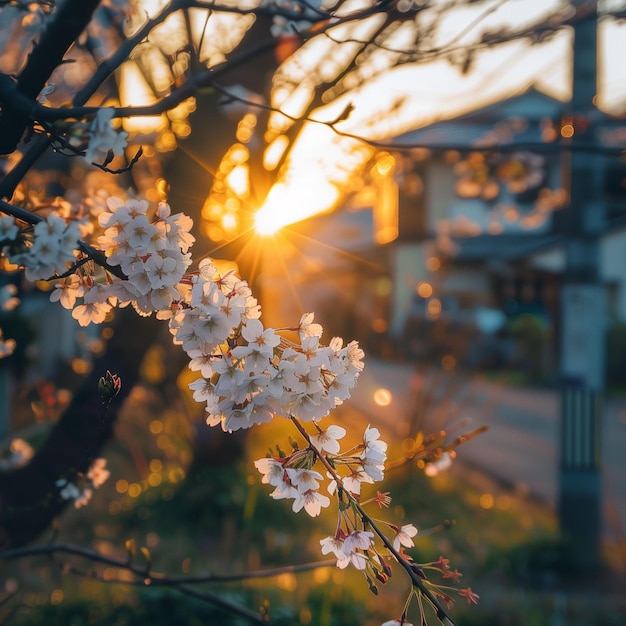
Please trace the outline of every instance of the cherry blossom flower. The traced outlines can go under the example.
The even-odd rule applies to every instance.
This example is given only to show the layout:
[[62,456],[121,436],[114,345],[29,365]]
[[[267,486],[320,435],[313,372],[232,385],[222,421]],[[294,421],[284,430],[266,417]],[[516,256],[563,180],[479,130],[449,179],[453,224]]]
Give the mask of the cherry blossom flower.
[[74,251],[78,246],[80,236],[78,224],[74,222],[66,224],[65,220],[51,212],[46,218],[35,225],[29,242],[30,246],[22,248],[16,252],[11,250],[8,255],[12,262],[24,266],[27,279],[32,281],[49,278],[55,274],[60,274],[66,271],[68,263],[74,263]]
[[187,353],[190,358],[188,366],[191,371],[199,371],[204,378],[209,379],[212,375],[214,371],[212,365],[218,357],[209,350],[205,349],[198,349],[194,350],[191,350]]
[[314,313],[304,313],[301,317],[298,327],[298,332],[300,336],[300,340],[302,343],[306,337],[321,337],[323,330],[321,324],[313,323],[314,317]]
[[415,546],[412,537],[418,534],[418,529],[412,524],[402,525],[400,528],[396,528],[396,533],[393,540],[393,546],[396,551],[399,550],[401,545],[408,548]]
[[366,550],[370,548],[373,542],[374,534],[370,531],[352,531],[346,538],[344,542],[344,552],[349,553],[357,549]]
[[350,369],[360,372],[364,369],[363,359],[365,355],[364,351],[359,346],[358,341],[351,341],[341,352],[345,357],[349,365]]
[[342,481],[343,487],[352,494],[359,497],[361,493],[361,483],[374,484],[374,479],[363,469],[353,469],[351,473],[343,478]]
[[363,439],[363,445],[364,449],[360,456],[364,471],[375,481],[381,481],[384,476],[384,464],[386,457],[387,443],[379,439],[380,435],[378,429],[368,426],[365,431]]
[[110,473],[106,466],[106,459],[102,458],[97,458],[92,463],[86,475],[78,474],[75,482],[62,478],[56,481],[56,485],[59,489],[59,494],[62,499],[69,500],[73,500],[75,508],[80,508],[86,505],[91,500],[94,490],[102,485],[109,478]]
[[15,220],[12,216],[0,216],[0,242],[10,241],[14,241],[18,237],[20,230]]
[[317,490],[320,486],[318,481],[322,479],[322,475],[317,472],[309,469],[294,468],[290,467],[285,470],[292,484],[297,488],[300,493],[304,493]]
[[231,353],[233,357],[239,361],[243,366],[243,373],[250,375],[261,372],[266,371],[270,365],[271,354],[268,354],[268,348],[261,348],[256,344],[249,344],[246,346],[239,346],[233,349]]
[[440,473],[444,471],[450,467],[452,463],[452,457],[449,452],[443,452],[440,457],[440,458],[435,461],[426,464],[424,471],[425,474],[430,477],[435,476]]
[[19,468],[27,464],[34,455],[34,451],[31,445],[23,439],[20,438],[16,438],[11,441],[8,452],[8,455],[0,457],[0,469],[6,470]]
[[280,342],[280,337],[275,333],[273,329],[264,329],[262,324],[258,319],[246,320],[242,328],[242,337],[248,342],[248,346],[252,346],[260,353],[270,357],[273,355],[273,350]]
[[260,459],[254,462],[259,472],[263,475],[262,482],[266,484],[271,484],[276,489],[269,495],[276,499],[294,498],[292,508],[295,513],[303,509],[312,517],[319,515],[322,508],[330,506],[330,498],[318,492],[322,475],[315,471],[304,467],[293,466],[307,464],[312,457],[310,451],[303,451],[297,450],[288,457],[280,460],[270,458]]
[[65,500],[77,500],[81,495],[81,490],[73,483],[65,479],[58,479],[55,484],[60,490],[60,496]]
[[75,508],[80,508],[88,504],[93,495],[93,489],[89,486],[86,485],[81,488],[72,482],[68,481],[65,479],[61,479],[55,482],[60,491],[59,494],[63,500],[73,500]]
[[109,303],[90,302],[86,302],[73,309],[72,313],[72,317],[77,320],[80,326],[86,326],[92,323],[98,324],[104,322],[107,315],[113,307]]
[[254,464],[257,469],[262,475],[262,483],[276,486],[284,481],[285,472],[283,464],[275,459],[267,457],[255,461]]
[[194,381],[189,384],[189,388],[193,391],[193,397],[196,402],[206,402],[211,395],[212,395],[214,391],[214,387],[210,380],[203,377],[200,377]]
[[232,391],[232,397],[236,404],[255,403],[263,404],[258,399],[264,392],[269,382],[268,376],[264,373],[258,374],[244,372],[244,375],[236,389]]
[[103,458],[96,458],[92,463],[87,474],[87,479],[90,480],[94,488],[98,488],[107,481],[110,475],[110,471],[106,467],[107,460]]
[[298,492],[294,500],[292,508],[294,512],[298,512],[303,508],[312,517],[318,516],[323,508],[330,506],[330,499],[326,496],[316,491],[309,490],[303,493]]
[[373,533],[369,531],[352,531],[345,539],[343,545],[343,551],[346,555],[346,559],[339,559],[337,565],[340,569],[344,569],[351,563],[356,569],[361,570],[365,569],[369,560],[369,555],[366,553],[373,544]]
[[330,536],[320,540],[321,548],[321,552],[325,555],[331,552],[336,556],[338,560],[343,561],[348,557],[343,550],[344,542],[344,537],[340,536],[332,537]]
[[337,454],[341,448],[338,440],[343,438],[346,434],[346,430],[340,426],[335,425],[331,425],[317,433],[311,436],[310,438],[313,445],[321,452],[327,452],[330,454]]
[[276,488],[270,493],[270,497],[274,499],[295,499],[298,495],[297,491],[291,484],[288,480],[283,480],[280,484],[276,485]]
[[55,288],[50,295],[50,301],[53,302],[59,301],[62,306],[66,309],[72,309],[75,305],[77,298],[84,296],[84,288],[81,279],[75,274],[74,274],[66,278],[61,282],[55,284]]
[[105,161],[110,150],[117,156],[122,156],[127,143],[128,132],[122,131],[115,131],[111,124],[114,112],[114,108],[100,108],[89,127],[89,132],[90,136],[89,143],[85,157],[88,162],[93,163],[97,161]]

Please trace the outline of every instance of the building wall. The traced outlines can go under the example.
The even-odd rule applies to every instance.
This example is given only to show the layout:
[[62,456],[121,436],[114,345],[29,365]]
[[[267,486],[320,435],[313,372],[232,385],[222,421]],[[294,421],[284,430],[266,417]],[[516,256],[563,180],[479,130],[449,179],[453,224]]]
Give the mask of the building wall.
[[626,230],[616,232],[609,233],[605,236],[601,245],[600,256],[601,274],[604,281],[615,285],[614,294],[611,304],[613,309],[608,312],[613,322],[626,323]]
[[[600,274],[604,283],[611,287],[612,295],[609,312],[610,320],[617,323],[626,323],[626,230],[610,232],[604,236],[600,246]],[[531,263],[533,267],[554,273],[562,274],[565,270],[566,262],[565,251],[560,247],[533,256]]]
[[416,243],[414,244],[399,244],[395,246],[391,259],[392,263],[392,280],[393,284],[390,328],[392,336],[397,337],[401,335],[415,295],[417,286],[420,282],[429,279],[429,274],[425,265],[425,248],[423,244]]
[[456,177],[450,164],[434,160],[429,163],[425,175],[424,187],[425,201],[424,205],[427,212],[427,231],[432,234],[437,233],[437,227],[439,222],[450,217],[449,213],[450,207],[458,198],[455,192]]

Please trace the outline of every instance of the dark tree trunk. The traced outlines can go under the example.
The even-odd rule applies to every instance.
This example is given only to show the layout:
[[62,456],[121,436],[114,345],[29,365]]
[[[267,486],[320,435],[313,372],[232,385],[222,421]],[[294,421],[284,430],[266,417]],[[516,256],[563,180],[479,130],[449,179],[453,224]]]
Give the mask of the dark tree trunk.
[[[104,354],[95,360],[93,368],[42,446],[28,465],[15,471],[0,474],[0,546],[5,548],[22,546],[32,541],[49,526],[55,516],[59,514],[67,504],[60,496],[56,481],[63,478],[71,479],[79,472],[86,472],[93,459],[97,457],[102,447],[111,436],[112,428],[125,399],[138,381],[141,362],[148,349],[155,340],[155,334],[165,325],[154,317],[140,318],[131,308],[116,311],[113,327],[114,333]],[[119,395],[112,400],[107,411],[98,389],[98,381],[108,370],[120,376],[122,385]]]

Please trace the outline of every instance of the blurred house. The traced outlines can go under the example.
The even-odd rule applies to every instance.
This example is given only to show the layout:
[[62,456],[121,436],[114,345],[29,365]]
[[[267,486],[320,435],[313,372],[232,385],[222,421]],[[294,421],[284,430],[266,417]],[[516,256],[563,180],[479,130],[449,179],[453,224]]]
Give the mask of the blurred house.
[[[451,120],[415,130],[393,140],[399,151],[379,155],[371,170],[371,184],[353,199],[352,206],[372,206],[374,239],[388,249],[389,269],[392,286],[389,305],[389,333],[401,348],[420,353],[414,325],[445,319],[452,325],[473,330],[484,338],[506,331],[521,332],[527,344],[542,335],[540,370],[552,370],[555,360],[560,286],[565,265],[566,207],[568,197],[569,153],[560,148],[574,132],[565,104],[531,88],[525,93]],[[626,325],[626,164],[615,155],[606,158],[599,150],[595,162],[602,180],[607,219],[601,246],[601,275],[609,291],[609,316],[613,323]],[[597,112],[594,124],[597,147],[626,147],[626,121]],[[502,342],[491,349],[508,351]]]

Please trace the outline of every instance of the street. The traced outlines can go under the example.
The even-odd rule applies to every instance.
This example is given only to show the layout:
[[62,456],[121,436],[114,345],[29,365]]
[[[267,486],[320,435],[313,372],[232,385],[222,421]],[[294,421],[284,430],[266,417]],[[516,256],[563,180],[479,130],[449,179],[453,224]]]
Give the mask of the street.
[[[408,433],[408,425],[423,399],[423,391],[428,390],[435,394],[429,410],[423,412],[421,426],[425,430],[450,426],[468,420],[467,430],[486,424],[490,429],[458,449],[459,463],[467,462],[515,490],[531,494],[555,509],[557,496],[558,460],[559,393],[555,390],[507,387],[488,381],[484,377],[462,378],[455,374],[419,374],[412,364],[390,363],[369,359],[349,403],[377,423],[393,429],[401,436]],[[602,474],[605,537],[612,537],[626,534],[626,397],[611,397],[606,400],[603,427]],[[380,388],[389,390],[391,402],[388,406],[378,406],[374,394]],[[435,417],[438,408],[443,418]]]

